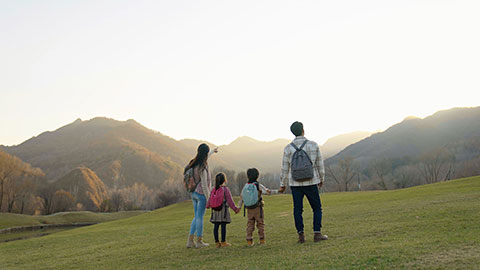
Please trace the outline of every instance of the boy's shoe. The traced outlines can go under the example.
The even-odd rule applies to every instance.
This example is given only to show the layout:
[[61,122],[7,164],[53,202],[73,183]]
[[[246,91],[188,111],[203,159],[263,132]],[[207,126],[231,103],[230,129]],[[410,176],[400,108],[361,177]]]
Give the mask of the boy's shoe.
[[202,237],[197,237],[196,248],[206,247],[210,245],[208,243],[204,243],[202,240]]
[[220,242],[216,242],[215,244],[216,248],[220,248],[221,247],[221,243]]
[[230,243],[226,242],[221,242],[221,247],[228,247],[232,246]]
[[189,235],[189,239],[188,237],[186,246],[187,248],[191,248],[195,247],[194,236],[195,235]]
[[304,233],[298,233],[298,243],[302,244],[305,243],[305,237]]
[[260,243],[258,244],[262,245],[265,245],[266,243],[265,239],[260,239]]
[[319,242],[323,240],[328,240],[328,236],[327,235],[323,235],[320,233],[314,233],[314,242]]
[[250,247],[254,246],[254,244],[253,240],[247,240],[247,245]]

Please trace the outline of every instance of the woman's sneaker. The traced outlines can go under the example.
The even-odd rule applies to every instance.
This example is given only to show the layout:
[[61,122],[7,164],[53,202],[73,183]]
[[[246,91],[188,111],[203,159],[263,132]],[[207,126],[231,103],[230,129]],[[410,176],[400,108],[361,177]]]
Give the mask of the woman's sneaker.
[[210,245],[208,243],[204,243],[202,240],[202,237],[197,237],[196,248],[206,247]]

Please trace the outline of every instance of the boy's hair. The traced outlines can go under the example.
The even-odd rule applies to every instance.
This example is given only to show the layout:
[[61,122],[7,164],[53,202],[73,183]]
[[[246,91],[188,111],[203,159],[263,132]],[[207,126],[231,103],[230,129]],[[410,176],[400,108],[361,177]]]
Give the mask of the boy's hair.
[[300,122],[297,121],[293,123],[290,128],[291,132],[296,136],[301,136],[303,131],[303,124]]
[[251,168],[247,170],[247,176],[249,180],[249,182],[252,182],[257,180],[259,176],[259,171],[255,168]]
[[219,189],[222,184],[226,181],[226,177],[224,173],[222,172],[221,172],[217,174],[215,178],[215,189]]

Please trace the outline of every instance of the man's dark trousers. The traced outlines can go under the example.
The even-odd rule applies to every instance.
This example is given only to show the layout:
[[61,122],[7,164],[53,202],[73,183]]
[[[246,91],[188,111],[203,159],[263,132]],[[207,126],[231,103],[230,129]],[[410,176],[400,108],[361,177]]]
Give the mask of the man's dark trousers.
[[303,209],[303,200],[304,196],[306,196],[313,211],[313,226],[314,232],[321,232],[322,210],[318,187],[317,185],[311,185],[309,186],[291,186],[294,208],[294,215],[295,225],[298,233],[304,233],[303,215],[302,217]]

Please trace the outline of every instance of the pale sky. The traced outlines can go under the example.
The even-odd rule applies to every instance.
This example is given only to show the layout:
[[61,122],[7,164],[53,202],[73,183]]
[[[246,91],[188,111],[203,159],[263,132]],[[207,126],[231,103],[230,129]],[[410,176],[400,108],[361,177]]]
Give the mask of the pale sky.
[[307,137],[321,143],[335,135],[359,130],[374,131],[385,129],[410,115],[425,117],[439,110],[460,107],[480,106],[480,0],[422,1],[351,0],[323,1],[201,1],[197,0],[183,1],[20,1],[0,0],[0,144],[9,145],[18,144],[47,130],[54,130],[79,118],[86,120],[100,115],[120,120],[134,119],[147,127],[177,139],[187,138],[204,139],[216,144],[226,144],[243,135],[267,141],[279,138],[293,138],[288,127],[295,120],[304,122]]

